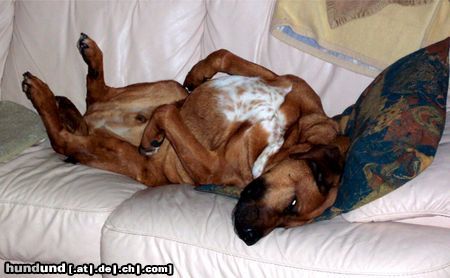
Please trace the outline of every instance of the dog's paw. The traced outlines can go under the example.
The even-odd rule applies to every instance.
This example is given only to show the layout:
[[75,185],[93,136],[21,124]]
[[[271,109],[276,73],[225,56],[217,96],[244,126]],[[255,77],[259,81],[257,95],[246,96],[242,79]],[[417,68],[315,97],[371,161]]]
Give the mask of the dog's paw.
[[23,73],[22,90],[25,94],[27,98],[31,100],[35,106],[37,105],[41,105],[45,104],[47,98],[54,97],[50,90],[48,86],[42,81],[38,78],[29,72]]
[[31,99],[31,83],[33,75],[29,72],[28,71],[24,73],[23,74],[23,80],[21,84],[22,88],[23,93],[24,92],[28,99]]
[[93,49],[95,49],[94,44],[95,46],[95,42],[91,39],[90,40],[89,36],[84,33],[81,33],[79,38],[77,42],[77,47],[79,51],[79,52],[83,57],[84,59],[89,58],[92,56]]
[[147,148],[146,148],[141,145],[139,147],[139,152],[143,155],[147,156],[151,156],[157,153],[161,145],[163,144],[165,137],[164,135],[160,135],[156,138],[150,141],[150,146]]
[[155,148],[145,149],[141,147],[139,147],[139,152],[141,155],[148,156],[152,156],[156,154],[158,152],[159,148]]
[[199,74],[195,67],[187,74],[187,75],[183,83],[183,87],[184,87],[190,91],[192,91],[201,84],[207,80],[207,79],[202,76],[204,75]]
[[22,90],[26,95],[28,99],[32,100],[37,93],[38,95],[38,93],[42,87],[47,86],[43,82],[29,72],[28,71],[24,73],[23,72]]
[[81,33],[79,38],[77,42],[77,47],[83,59],[88,65],[90,70],[100,70],[97,68],[101,66],[102,61],[102,53],[98,46],[97,45],[94,40],[93,40],[88,36],[84,33]]
[[159,147],[154,147],[152,146],[148,148],[145,148],[141,146],[139,146],[139,150],[138,148],[140,154],[146,156],[151,156],[155,155],[159,150]]
[[77,47],[81,55],[84,55],[84,50],[88,48],[89,48],[89,46],[87,42],[89,38],[86,34],[82,33],[81,32],[80,37],[77,42]]

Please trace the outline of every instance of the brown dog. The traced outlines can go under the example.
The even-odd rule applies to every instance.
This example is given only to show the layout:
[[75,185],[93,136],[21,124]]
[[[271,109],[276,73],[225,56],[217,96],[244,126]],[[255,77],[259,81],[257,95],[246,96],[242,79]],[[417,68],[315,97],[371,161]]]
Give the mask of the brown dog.
[[[183,85],[193,91],[189,96],[184,88],[174,81],[135,84],[122,88],[110,88],[104,82],[102,53],[94,41],[82,34],[78,43],[79,50],[88,66],[87,83],[87,111],[83,117],[68,99],[54,96],[47,85],[29,73],[24,73],[23,90],[41,116],[55,151],[83,164],[123,174],[150,186],[178,183],[202,184],[209,183],[238,186],[244,189],[234,212],[235,228],[238,235],[250,246],[277,226],[289,227],[304,224],[320,214],[334,202],[347,144],[344,140],[336,140],[337,124],[325,115],[319,98],[303,79],[290,75],[280,76],[260,66],[242,59],[225,50],[216,51],[193,67]],[[218,72],[228,73],[232,76],[209,80]]]

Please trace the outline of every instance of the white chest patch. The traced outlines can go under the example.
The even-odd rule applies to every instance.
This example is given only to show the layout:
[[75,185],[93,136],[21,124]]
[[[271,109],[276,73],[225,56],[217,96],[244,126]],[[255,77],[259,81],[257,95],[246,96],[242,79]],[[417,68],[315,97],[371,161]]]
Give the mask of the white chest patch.
[[277,152],[284,143],[285,123],[285,119],[283,114],[279,110],[287,94],[291,91],[292,87],[278,87],[270,86],[265,83],[258,77],[226,76],[211,81],[211,86],[223,92],[219,96],[219,101],[218,106],[223,112],[226,118],[230,121],[248,121],[254,124],[259,123],[269,134],[267,145],[255,161],[252,170],[253,177],[255,178],[261,175],[270,156]]

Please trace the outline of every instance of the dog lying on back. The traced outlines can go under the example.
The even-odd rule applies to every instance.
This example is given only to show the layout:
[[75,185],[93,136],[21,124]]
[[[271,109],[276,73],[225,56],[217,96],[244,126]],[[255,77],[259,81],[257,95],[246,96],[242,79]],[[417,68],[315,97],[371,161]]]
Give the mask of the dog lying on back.
[[[337,136],[338,125],[325,115],[319,98],[306,82],[293,75],[279,76],[265,68],[245,60],[225,50],[216,51],[193,67],[182,86],[174,81],[135,84],[120,88],[113,88],[105,85],[102,52],[94,41],[83,33],[78,42],[79,51],[88,66],[87,83],[87,110],[84,117],[66,97],[55,97],[46,84],[30,73],[25,73],[22,85],[24,91],[42,118],[54,150],[71,160],[90,166],[123,174],[149,186],[154,186],[177,183],[234,185],[244,189],[233,213],[235,229],[239,237],[250,246],[276,227],[289,227],[301,225],[310,221],[334,203],[348,143],[346,139]],[[211,79],[217,72],[227,73],[231,76]],[[184,86],[193,92],[188,94]]]

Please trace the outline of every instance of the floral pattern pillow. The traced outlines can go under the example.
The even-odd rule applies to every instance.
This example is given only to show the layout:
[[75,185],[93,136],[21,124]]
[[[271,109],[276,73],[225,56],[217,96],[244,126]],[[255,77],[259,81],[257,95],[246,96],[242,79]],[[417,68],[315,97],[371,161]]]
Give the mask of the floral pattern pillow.
[[448,55],[450,38],[417,51],[399,60],[383,71],[369,86],[355,103],[336,118],[342,128],[341,132],[350,137],[352,143],[349,149],[337,199],[334,205],[320,216],[317,220],[329,219],[339,214],[355,209],[396,189],[415,177],[429,166],[433,160],[445,125],[446,105],[449,75]]

